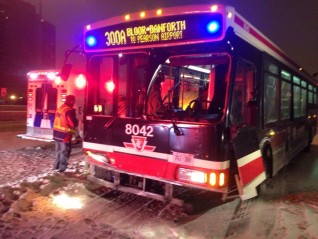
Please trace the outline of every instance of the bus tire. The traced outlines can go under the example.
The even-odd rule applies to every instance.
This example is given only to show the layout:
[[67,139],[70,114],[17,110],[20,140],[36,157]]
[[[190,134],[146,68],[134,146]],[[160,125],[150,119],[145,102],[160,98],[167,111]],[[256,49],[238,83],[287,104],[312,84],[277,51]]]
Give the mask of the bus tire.
[[259,185],[258,185],[256,189],[259,196],[264,194],[266,190],[270,187],[270,182],[272,181],[273,173],[273,159],[272,150],[269,144],[266,144],[261,151],[262,153],[263,160],[265,173],[266,175],[266,179]]
[[266,176],[266,178],[272,178],[273,174],[273,159],[272,150],[270,146],[271,145],[265,145],[265,146],[262,150],[262,156],[264,161],[264,165]]

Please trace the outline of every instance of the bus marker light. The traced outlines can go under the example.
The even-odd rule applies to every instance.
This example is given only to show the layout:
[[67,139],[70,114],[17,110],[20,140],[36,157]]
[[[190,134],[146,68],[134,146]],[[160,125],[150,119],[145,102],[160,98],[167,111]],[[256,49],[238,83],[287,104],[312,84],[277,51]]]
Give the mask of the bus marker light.
[[215,186],[216,184],[217,178],[216,173],[212,172],[210,175],[209,182],[211,186]]
[[232,12],[228,12],[227,14],[227,18],[230,19],[233,17],[233,13]]
[[219,178],[219,186],[224,186],[225,184],[225,174],[224,173],[220,173]]
[[270,130],[269,133],[270,136],[274,136],[276,134],[274,130]]
[[156,14],[159,15],[157,16],[162,15],[162,9],[158,9],[156,12]]
[[211,12],[216,12],[218,9],[218,5],[212,5],[211,8]]
[[130,20],[130,15],[128,14],[126,14],[125,17],[124,17],[126,21]]
[[143,18],[147,15],[146,14],[143,10],[143,12],[140,12],[140,17]]

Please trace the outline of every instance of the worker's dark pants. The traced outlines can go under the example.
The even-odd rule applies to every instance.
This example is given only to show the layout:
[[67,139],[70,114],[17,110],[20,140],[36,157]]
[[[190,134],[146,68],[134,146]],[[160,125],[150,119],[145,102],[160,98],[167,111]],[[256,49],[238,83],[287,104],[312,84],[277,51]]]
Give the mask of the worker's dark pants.
[[54,163],[53,168],[58,170],[61,171],[65,171],[67,166],[67,165],[71,150],[71,143],[68,143],[55,141],[55,159]]

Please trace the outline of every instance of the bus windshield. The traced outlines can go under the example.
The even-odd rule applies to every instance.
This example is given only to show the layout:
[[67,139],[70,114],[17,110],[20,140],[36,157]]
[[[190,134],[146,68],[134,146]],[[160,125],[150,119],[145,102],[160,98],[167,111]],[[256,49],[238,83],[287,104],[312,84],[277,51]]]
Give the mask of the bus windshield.
[[227,82],[227,78],[229,67],[229,57],[225,54],[218,53],[216,54],[174,56],[167,59],[164,64],[159,67],[151,81],[147,93],[148,98],[147,105],[147,115],[151,117],[166,118],[176,117],[181,120],[211,120],[218,119],[223,115],[224,111]]
[[124,117],[135,117],[143,115],[150,119],[174,119],[188,121],[203,120],[213,120],[220,119],[224,113],[230,58],[227,54],[221,53],[190,55],[170,56],[157,62],[150,54],[134,53],[133,54],[100,56],[92,58],[90,62],[90,69],[92,73],[93,83],[89,85],[88,94],[92,95],[88,98],[89,112],[95,114]]

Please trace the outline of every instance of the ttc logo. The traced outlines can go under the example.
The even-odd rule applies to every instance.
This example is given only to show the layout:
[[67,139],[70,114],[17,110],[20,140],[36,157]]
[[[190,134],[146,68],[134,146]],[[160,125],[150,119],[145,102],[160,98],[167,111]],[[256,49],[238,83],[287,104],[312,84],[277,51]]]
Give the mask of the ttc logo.
[[135,150],[140,152],[145,151],[150,151],[150,152],[154,151],[156,147],[154,146],[147,145],[147,137],[137,136],[132,136],[131,143],[127,142],[124,142],[124,144],[126,148],[134,148]]

